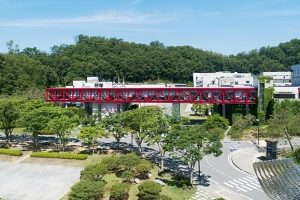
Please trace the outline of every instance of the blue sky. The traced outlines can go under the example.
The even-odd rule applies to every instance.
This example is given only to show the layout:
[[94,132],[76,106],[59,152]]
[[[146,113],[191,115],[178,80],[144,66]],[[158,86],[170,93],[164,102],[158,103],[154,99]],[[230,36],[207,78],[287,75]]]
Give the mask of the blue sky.
[[294,0],[89,0],[85,1],[75,0],[0,0],[0,52],[7,53],[6,41],[13,40],[21,50],[27,47],[36,47],[43,51],[49,52],[51,46],[65,44],[74,44],[74,37],[80,34],[91,36],[97,36],[123,38],[125,41],[148,44],[152,41],[158,40],[167,46],[178,46],[187,45],[226,55],[245,52],[265,46],[276,46],[281,43],[287,42],[295,38],[299,38],[300,30],[300,0]]

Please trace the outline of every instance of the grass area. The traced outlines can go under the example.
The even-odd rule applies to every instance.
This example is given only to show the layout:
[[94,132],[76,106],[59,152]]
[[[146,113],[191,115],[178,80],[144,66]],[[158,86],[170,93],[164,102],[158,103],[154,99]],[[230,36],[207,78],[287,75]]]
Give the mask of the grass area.
[[[168,185],[164,186],[163,186],[161,194],[171,197],[173,199],[189,199],[193,196],[192,195],[196,193],[197,189],[196,187],[195,187],[190,190],[185,190],[181,189],[177,183],[173,178],[171,174],[167,173],[160,173],[159,174],[160,170],[156,165],[151,171],[151,175],[150,180],[160,179]],[[109,191],[114,183],[122,182],[122,179],[116,176],[118,175],[114,174],[107,174],[109,175],[105,175],[103,179],[107,182],[107,184],[105,188],[106,194],[105,192],[104,198],[105,200],[109,200],[110,193]],[[129,199],[132,200],[138,200],[138,195],[137,197],[138,191],[139,193],[138,186],[139,184],[132,183],[130,188],[129,195]],[[142,183],[145,180],[141,180]]]
[[26,133],[25,128],[14,128],[13,133],[13,134],[16,133],[14,134],[18,133],[27,134],[33,134],[31,132],[27,132]]
[[177,183],[173,178],[171,174],[169,173],[162,172],[157,175],[157,179],[159,179],[166,183],[167,183],[167,185],[163,187],[161,194],[164,195],[171,197],[173,199],[190,199],[194,193],[195,194],[197,191],[197,187],[195,187],[190,190],[185,190],[181,189],[179,185]]

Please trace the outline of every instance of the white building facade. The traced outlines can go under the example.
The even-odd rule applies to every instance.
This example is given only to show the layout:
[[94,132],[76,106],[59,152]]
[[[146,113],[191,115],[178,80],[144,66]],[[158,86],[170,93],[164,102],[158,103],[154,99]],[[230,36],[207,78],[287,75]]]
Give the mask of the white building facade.
[[193,73],[193,79],[194,87],[239,87],[250,86],[254,86],[254,79],[256,78],[249,73],[239,73],[235,72],[233,73],[226,71],[225,72],[207,73]]
[[295,86],[300,86],[300,64],[295,65],[291,66],[292,85]]
[[273,78],[272,82],[273,84],[273,86],[288,86],[292,85],[292,73],[290,72],[262,72],[261,71],[260,76],[268,76]]

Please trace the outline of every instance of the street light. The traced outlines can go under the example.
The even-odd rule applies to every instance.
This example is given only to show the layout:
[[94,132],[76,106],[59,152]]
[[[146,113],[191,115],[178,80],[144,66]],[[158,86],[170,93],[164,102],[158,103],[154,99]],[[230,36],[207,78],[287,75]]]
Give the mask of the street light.
[[259,119],[256,119],[257,124],[258,128],[258,147],[259,145],[259,138],[260,134],[259,125]]

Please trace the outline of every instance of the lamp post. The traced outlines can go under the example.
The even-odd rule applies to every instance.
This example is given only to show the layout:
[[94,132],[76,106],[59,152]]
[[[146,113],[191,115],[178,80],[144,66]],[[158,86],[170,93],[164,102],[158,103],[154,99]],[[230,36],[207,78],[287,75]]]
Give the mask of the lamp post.
[[258,147],[259,145],[259,138],[260,134],[259,125],[259,119],[256,119],[258,128]]

